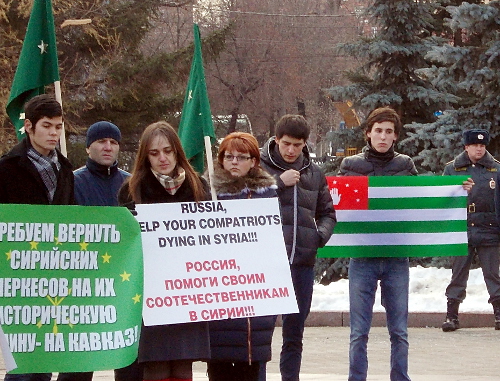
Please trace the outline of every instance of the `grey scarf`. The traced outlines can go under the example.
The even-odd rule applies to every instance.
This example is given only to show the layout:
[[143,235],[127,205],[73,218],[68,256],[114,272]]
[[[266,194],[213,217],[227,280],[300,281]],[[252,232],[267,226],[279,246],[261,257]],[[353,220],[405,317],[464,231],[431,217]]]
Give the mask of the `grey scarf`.
[[56,190],[57,184],[57,174],[61,166],[58,160],[57,154],[55,150],[51,151],[47,157],[41,154],[32,147],[30,147],[27,152],[28,157],[38,171],[47,190],[47,195],[51,204]]

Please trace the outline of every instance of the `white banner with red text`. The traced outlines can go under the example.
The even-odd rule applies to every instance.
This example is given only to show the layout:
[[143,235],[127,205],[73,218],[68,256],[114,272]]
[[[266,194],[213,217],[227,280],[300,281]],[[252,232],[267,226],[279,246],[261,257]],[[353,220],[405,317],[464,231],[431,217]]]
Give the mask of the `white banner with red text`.
[[292,313],[298,312],[283,236],[278,198],[252,199],[161,204],[142,204],[136,206],[137,218],[141,228],[144,260],[144,292],[143,319],[145,325],[157,325]]

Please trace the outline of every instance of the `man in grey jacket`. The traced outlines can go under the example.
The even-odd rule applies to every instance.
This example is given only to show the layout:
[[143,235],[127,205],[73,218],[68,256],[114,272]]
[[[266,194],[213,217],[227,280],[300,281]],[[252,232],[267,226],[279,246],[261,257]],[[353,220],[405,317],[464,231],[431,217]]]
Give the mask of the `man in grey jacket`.
[[276,135],[267,142],[261,151],[261,166],[276,178],[278,187],[277,191],[282,213],[283,233],[289,259],[291,274],[299,310],[299,313],[283,315],[283,342],[280,360],[280,370],[283,381],[297,381],[299,377],[302,354],[302,342],[305,321],[309,313],[312,299],[314,275],[313,268],[318,248],[323,247],[329,240],[336,222],[335,212],[324,174],[311,160],[306,144],[310,130],[306,119],[299,115],[285,115],[276,123]]
[[465,299],[467,282],[472,261],[476,254],[479,259],[487,289],[490,296],[488,302],[492,304],[495,318],[495,329],[500,331],[500,296],[499,255],[500,229],[497,217],[499,200],[498,193],[498,177],[500,170],[500,163],[485,149],[491,138],[486,130],[474,129],[463,132],[465,150],[452,161],[446,165],[443,175],[469,175],[475,183],[468,196],[468,256],[454,257],[452,269],[452,278],[446,290],[447,304],[447,312],[445,321],[442,326],[444,332],[454,331],[459,328],[458,312],[460,303]]

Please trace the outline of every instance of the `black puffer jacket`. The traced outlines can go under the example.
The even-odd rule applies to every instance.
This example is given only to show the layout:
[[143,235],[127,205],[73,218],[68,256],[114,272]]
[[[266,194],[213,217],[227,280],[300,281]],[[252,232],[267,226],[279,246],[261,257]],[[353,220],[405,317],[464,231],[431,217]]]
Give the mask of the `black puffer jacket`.
[[355,155],[344,158],[341,164],[338,175],[341,176],[392,176],[399,175],[401,176],[416,175],[417,171],[413,162],[409,156],[395,152],[392,145],[390,150],[385,153],[380,153],[375,150],[369,145],[365,146],[360,154]]
[[26,137],[1,158],[0,163],[0,203],[18,204],[61,205],[75,205],[74,190],[74,178],[70,162],[58,151],[57,152],[59,162],[61,166],[57,176],[57,186],[51,203],[47,194],[47,189],[38,171],[27,155],[30,144],[27,137]]
[[498,192],[499,182],[500,163],[488,152],[474,165],[470,160],[468,155],[465,151],[460,154],[452,161],[447,164],[442,175],[467,175],[471,177],[475,184],[468,196],[468,243],[472,246],[493,246],[498,244],[500,240],[500,231],[496,213],[498,205],[494,205],[499,202],[498,197],[494,194]]
[[300,173],[300,181],[294,186],[285,186],[279,176],[288,169],[295,169],[297,162],[291,164],[285,163],[278,151],[274,136],[262,147],[261,156],[261,164],[265,170],[275,177],[278,187],[277,191],[281,207],[284,237],[290,264],[301,266],[314,266],[318,247],[323,247],[328,241],[333,232],[337,220],[325,176],[318,166],[311,162],[307,146],[304,146],[303,153],[297,160],[301,160],[301,164],[297,169]]
[[[269,361],[271,357],[271,344],[276,320],[276,316],[260,316],[260,317],[229,319],[209,322],[211,357],[211,361],[227,361],[236,362],[257,361]],[[211,181],[220,200],[236,199],[277,197],[276,190],[276,182],[271,175],[259,168],[252,168],[245,177],[235,177],[221,167],[218,163],[214,163],[215,176]]]

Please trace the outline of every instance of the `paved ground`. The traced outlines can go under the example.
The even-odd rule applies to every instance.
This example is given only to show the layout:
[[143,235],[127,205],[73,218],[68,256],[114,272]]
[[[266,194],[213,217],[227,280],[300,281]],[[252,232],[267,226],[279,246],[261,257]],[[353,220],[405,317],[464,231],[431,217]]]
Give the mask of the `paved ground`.
[[[491,327],[485,328],[466,328],[446,334],[440,328],[410,328],[410,374],[412,381],[500,381],[500,331],[496,331]],[[307,327],[305,331],[304,356],[301,377],[301,381],[335,381],[340,380],[347,381],[349,327]],[[369,344],[369,372],[368,381],[388,381],[390,345],[386,327],[374,327],[371,332]],[[279,381],[278,359],[281,340],[281,328],[276,328],[273,346],[273,359],[268,366],[268,381]],[[206,381],[205,366],[201,363],[195,363],[195,381]],[[96,372],[94,379],[98,381],[113,381],[113,372]],[[0,376],[3,380],[4,373],[3,363],[0,363]]]

